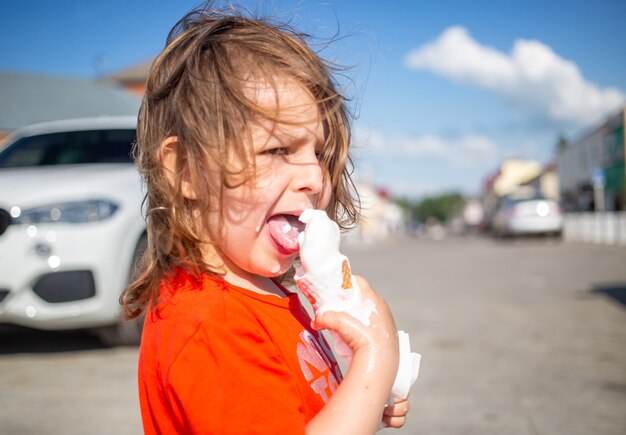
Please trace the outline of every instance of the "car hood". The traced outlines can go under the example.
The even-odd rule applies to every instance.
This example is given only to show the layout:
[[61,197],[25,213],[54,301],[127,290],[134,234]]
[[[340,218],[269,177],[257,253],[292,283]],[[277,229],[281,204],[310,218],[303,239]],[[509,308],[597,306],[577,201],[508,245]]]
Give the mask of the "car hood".
[[143,196],[141,179],[138,172],[132,164],[95,164],[17,168],[0,168],[0,208],[9,209],[14,206],[25,208],[61,202],[77,201],[91,199],[107,199],[119,202],[140,202]]

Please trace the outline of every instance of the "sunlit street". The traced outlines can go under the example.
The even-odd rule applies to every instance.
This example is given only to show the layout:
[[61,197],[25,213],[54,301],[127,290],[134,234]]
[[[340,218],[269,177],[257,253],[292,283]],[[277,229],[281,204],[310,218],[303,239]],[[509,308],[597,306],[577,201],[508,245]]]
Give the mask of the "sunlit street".
[[[473,237],[436,241],[413,238],[389,240],[375,246],[352,246],[348,251],[354,270],[366,277],[377,290],[384,294],[394,313],[398,327],[410,333],[413,349],[423,355],[421,373],[412,391],[412,409],[406,426],[395,433],[413,434],[618,435],[626,430],[626,260],[626,248],[535,239],[504,241]],[[3,434],[141,434],[141,429],[135,383],[136,348],[106,348],[90,335],[75,333],[44,333],[4,327],[0,332],[0,425]]]

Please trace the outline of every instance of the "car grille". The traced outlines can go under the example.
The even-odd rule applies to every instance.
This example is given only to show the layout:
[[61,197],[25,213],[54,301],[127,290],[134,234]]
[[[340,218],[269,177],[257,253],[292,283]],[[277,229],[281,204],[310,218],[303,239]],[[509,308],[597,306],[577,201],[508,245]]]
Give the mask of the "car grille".
[[95,296],[95,285],[93,276],[91,271],[65,271],[63,272],[56,272],[48,274],[42,276],[33,287],[34,292],[43,300],[52,303],[68,302],[73,301],[87,299]]

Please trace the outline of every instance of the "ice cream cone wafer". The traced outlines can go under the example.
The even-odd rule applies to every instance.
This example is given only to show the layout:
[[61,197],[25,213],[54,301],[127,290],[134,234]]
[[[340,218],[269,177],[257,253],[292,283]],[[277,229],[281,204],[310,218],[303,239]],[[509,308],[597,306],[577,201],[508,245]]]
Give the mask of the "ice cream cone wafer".
[[342,263],[342,287],[343,289],[347,289],[352,288],[352,276],[350,268],[347,259],[344,259]]

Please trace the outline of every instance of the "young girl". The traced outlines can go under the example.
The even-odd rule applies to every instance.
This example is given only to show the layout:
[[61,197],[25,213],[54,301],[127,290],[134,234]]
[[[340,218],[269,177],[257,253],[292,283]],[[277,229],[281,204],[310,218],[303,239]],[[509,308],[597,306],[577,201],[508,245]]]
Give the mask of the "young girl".
[[[359,277],[364,294],[377,305],[368,326],[344,313],[329,312],[311,322],[298,297],[280,284],[280,278],[289,272],[298,250],[298,216],[308,208],[322,209],[344,226],[353,223],[357,213],[352,202],[348,166],[349,122],[343,97],[338,93],[327,66],[307,45],[303,36],[291,30],[229,11],[193,10],[172,29],[165,48],[153,64],[139,116],[135,161],[146,181],[148,248],[141,271],[122,297],[128,318],[146,314],[139,360],[139,392],[144,429],[146,434],[223,433],[267,433],[372,434],[380,424],[401,427],[408,411],[408,401],[385,405],[398,367],[397,331],[386,303]],[[344,377],[319,329],[335,330],[353,350],[352,364]]]

